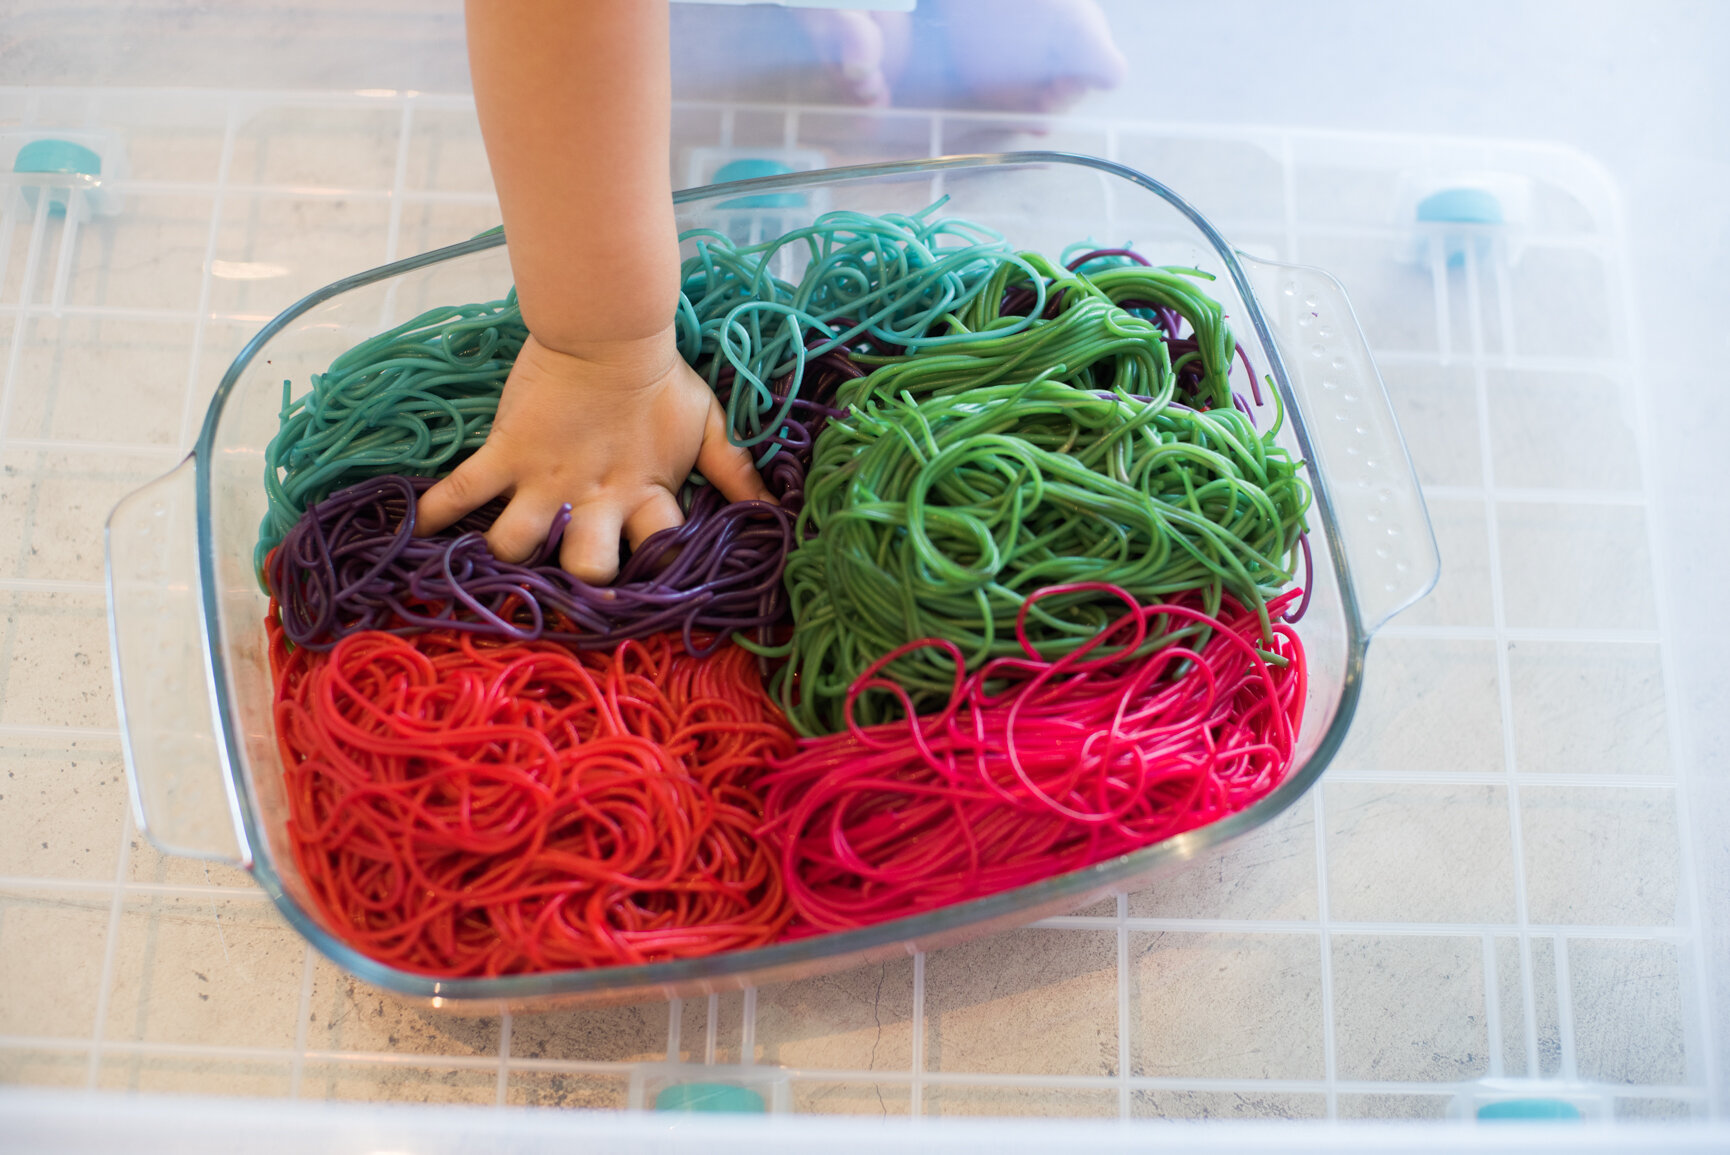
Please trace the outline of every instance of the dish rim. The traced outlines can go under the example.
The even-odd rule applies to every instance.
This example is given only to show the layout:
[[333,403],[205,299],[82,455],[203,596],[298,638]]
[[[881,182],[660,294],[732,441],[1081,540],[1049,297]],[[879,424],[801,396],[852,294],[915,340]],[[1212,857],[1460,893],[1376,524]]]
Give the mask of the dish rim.
[[1314,511],[1326,539],[1346,626],[1344,676],[1333,719],[1308,759],[1270,793],[1242,811],[1135,851],[1007,891],[870,926],[699,957],[634,965],[478,978],[438,978],[382,964],[338,939],[286,893],[242,767],[248,764],[222,637],[212,506],[214,442],[226,402],[243,373],[269,341],[312,308],[352,290],[505,244],[502,229],[353,274],[306,294],[263,326],[236,355],[211,398],[194,450],[199,607],[220,731],[219,749],[245,835],[248,870],[289,923],[325,956],[367,983],[406,998],[444,1003],[525,1002],[589,996],[653,997],[658,988],[745,985],[753,975],[831,960],[892,950],[979,924],[1012,920],[1025,911],[1080,898],[1189,858],[1271,821],[1306,793],[1335,756],[1355,713],[1368,642],[1327,480],[1316,464],[1311,439],[1277,343],[1236,251],[1200,212],[1162,182],[1114,161],[1070,152],[1038,150],[949,156],[835,167],[683,189],[673,194],[674,206],[719,196],[738,197],[881,177],[1003,167],[1074,166],[1120,178],[1161,198],[1190,221],[1214,248],[1241,297],[1310,475]]

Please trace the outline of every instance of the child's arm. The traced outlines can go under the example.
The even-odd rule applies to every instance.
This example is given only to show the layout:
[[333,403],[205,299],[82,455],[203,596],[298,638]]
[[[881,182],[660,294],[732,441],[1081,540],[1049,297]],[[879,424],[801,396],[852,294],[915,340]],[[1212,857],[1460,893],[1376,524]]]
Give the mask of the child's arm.
[[512,496],[486,538],[500,559],[522,561],[539,545],[563,502],[574,507],[559,559],[565,569],[593,583],[615,576],[621,526],[634,546],[655,531],[682,523],[675,496],[693,464],[730,499],[769,498],[747,452],[727,442],[725,418],[707,385],[679,358],[673,338],[679,264],[668,167],[670,88],[666,0],[467,0],[468,40],[477,109],[502,210],[518,297],[531,335],[508,379],[487,444],[419,500],[418,531],[432,534],[500,493]]

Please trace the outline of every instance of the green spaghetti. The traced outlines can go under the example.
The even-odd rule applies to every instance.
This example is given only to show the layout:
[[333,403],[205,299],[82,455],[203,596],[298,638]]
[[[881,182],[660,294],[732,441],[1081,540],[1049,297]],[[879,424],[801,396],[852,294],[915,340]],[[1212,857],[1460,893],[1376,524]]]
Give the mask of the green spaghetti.
[[[868,396],[893,397],[905,390],[920,398],[1045,373],[1080,388],[1114,390],[1160,406],[1172,399],[1176,372],[1194,360],[1203,388],[1192,398],[1214,407],[1232,406],[1229,373],[1235,346],[1219,305],[1195,286],[1199,271],[1115,265],[1087,276],[1052,264],[1042,256],[1027,252],[1016,265],[1000,264],[981,293],[948,321],[954,334],[947,346],[923,356],[894,358],[859,356],[861,363],[883,366],[866,380],[844,388],[837,398],[846,405]],[[1188,323],[1194,347],[1172,361],[1164,331],[1150,315],[1160,308]],[[1012,324],[1023,319],[1001,314],[1002,303],[1017,290],[1037,309],[1049,299],[1062,311],[1027,327]]]
[[[1235,408],[1200,411],[1075,388],[1042,371],[1029,381],[867,403],[830,424],[818,441],[807,501],[786,573],[795,622],[788,661],[774,687],[781,704],[800,731],[812,735],[844,728],[841,708],[849,685],[878,657],[914,639],[942,638],[959,646],[971,673],[992,659],[1021,654],[1012,624],[1022,604],[1043,587],[1081,582],[1110,583],[1149,603],[1198,589],[1210,614],[1227,593],[1265,617],[1265,602],[1294,578],[1289,565],[1310,495],[1291,458]],[[1029,634],[1048,658],[1084,645],[1120,612],[1121,601],[1106,592],[1045,596],[1028,616]],[[929,647],[900,658],[889,670],[915,700],[943,701],[954,681],[953,664]],[[883,720],[861,699],[857,716],[864,725]]]

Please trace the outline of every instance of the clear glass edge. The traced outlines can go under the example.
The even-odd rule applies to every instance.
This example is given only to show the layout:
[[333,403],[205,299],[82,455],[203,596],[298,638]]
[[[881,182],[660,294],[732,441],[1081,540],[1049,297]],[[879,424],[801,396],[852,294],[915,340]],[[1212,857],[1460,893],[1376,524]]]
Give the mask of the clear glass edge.
[[[194,488],[197,480],[197,455],[191,451],[171,469],[123,497],[110,511],[103,528],[105,596],[111,672],[115,693],[115,705],[129,804],[135,829],[164,854],[244,868],[251,866],[252,854],[246,842],[243,822],[244,806],[226,749],[219,752],[220,762],[210,770],[222,779],[230,819],[237,844],[235,853],[175,843],[162,833],[144,799],[143,780],[128,719],[126,683],[122,662],[119,602],[113,542],[117,519],[122,518],[132,501],[192,466]],[[207,654],[211,651],[205,603],[197,603],[200,632]],[[203,681],[213,712],[216,704],[213,676],[206,656]],[[221,714],[212,719],[220,723]]]
[[[285,892],[266,849],[255,853],[249,871],[289,923],[328,959],[370,984],[406,998],[466,1003],[512,1003],[603,995],[655,997],[661,988],[692,984],[743,985],[754,974],[913,942],[1083,895],[1187,859],[1272,820],[1310,789],[1337,751],[1355,714],[1369,634],[1363,626],[1325,478],[1314,464],[1311,443],[1273,333],[1234,250],[1204,216],[1162,183],[1117,162],[1055,150],[962,155],[831,168],[679,190],[674,204],[746,192],[767,192],[900,174],[1025,165],[1074,165],[1116,176],[1159,196],[1193,223],[1219,254],[1245,303],[1251,323],[1269,353],[1270,369],[1314,481],[1314,507],[1329,543],[1347,624],[1345,679],[1333,720],[1309,760],[1268,796],[1233,816],[1103,863],[973,901],[872,926],[719,955],[642,965],[474,979],[437,979],[380,964],[332,937]],[[298,316],[343,292],[431,265],[505,244],[502,232],[490,233],[343,278],[305,296],[264,326],[235,357],[213,396],[196,444],[198,561],[202,575],[216,573],[211,519],[210,457],[223,406],[236,381],[262,347]],[[201,593],[220,730],[235,794],[249,799],[241,811],[244,845],[267,848],[240,767],[245,764],[226,666],[217,590],[214,582],[203,579]]]
[[[1395,417],[1393,424],[1396,448],[1405,466],[1405,482],[1411,493],[1416,496],[1431,561],[1423,582],[1414,586],[1413,591],[1373,621],[1362,623],[1366,637],[1374,635],[1380,628],[1433,591],[1440,578],[1440,551],[1435,536],[1433,519],[1422,496],[1422,489],[1404,432]],[[1325,269],[1312,265],[1264,259],[1242,254],[1252,264],[1278,270],[1286,270],[1323,279],[1337,294],[1353,329],[1363,341],[1363,328],[1349,294],[1340,280]],[[1371,383],[1385,410],[1393,415],[1392,401],[1380,372],[1371,357],[1369,361]],[[1306,427],[1299,425],[1299,436],[1307,459],[1311,456]],[[1288,410],[1301,414],[1301,409],[1288,399]],[[1351,603],[1354,614],[1360,610],[1354,598]],[[1320,476],[1319,466],[1313,473]]]

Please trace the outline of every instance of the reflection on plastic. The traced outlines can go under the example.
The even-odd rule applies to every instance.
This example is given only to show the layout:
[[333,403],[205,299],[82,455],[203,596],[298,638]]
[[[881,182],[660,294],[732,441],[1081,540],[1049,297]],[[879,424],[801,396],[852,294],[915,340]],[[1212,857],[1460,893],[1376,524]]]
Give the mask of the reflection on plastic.
[[1382,383],[1345,293],[1336,280],[1320,270],[1259,260],[1239,254],[1272,325],[1294,393],[1307,419],[1308,447],[1328,492],[1317,496],[1331,502],[1356,588],[1358,607],[1365,631],[1371,632],[1432,589],[1440,573],[1439,552],[1410,458]]

